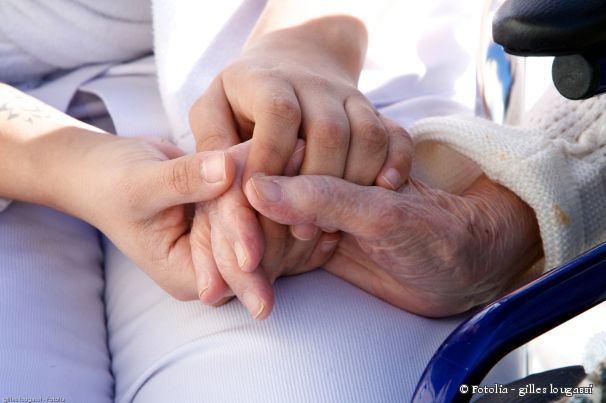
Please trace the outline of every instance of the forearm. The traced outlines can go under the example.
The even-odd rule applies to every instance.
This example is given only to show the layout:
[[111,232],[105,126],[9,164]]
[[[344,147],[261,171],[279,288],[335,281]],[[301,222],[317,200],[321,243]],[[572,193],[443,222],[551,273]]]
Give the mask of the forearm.
[[483,174],[462,195],[471,200],[481,214],[472,217],[470,225],[473,234],[477,237],[479,247],[476,253],[488,255],[485,261],[492,261],[498,263],[493,265],[484,278],[485,284],[494,284],[493,289],[499,290],[516,288],[537,277],[541,273],[528,271],[539,260],[543,253],[539,227],[535,213],[531,207],[510,190],[492,181]]
[[[583,102],[568,101],[553,93],[537,103],[538,107],[532,111],[524,129],[502,126],[477,118],[453,117],[429,118],[418,122],[410,129],[418,148],[424,144],[441,143],[474,161],[491,180],[504,186],[517,195],[534,210],[539,225],[545,259],[544,270],[548,270],[562,264],[595,245],[606,240],[606,216],[603,206],[606,206],[606,191],[604,185],[606,174],[606,140],[605,133],[606,116],[602,113],[606,105],[606,98],[599,96]],[[428,152],[426,161],[431,161],[432,154]]]
[[[299,0],[269,0],[262,14],[249,37],[245,46],[245,50],[255,46],[266,37],[275,33],[278,37],[287,31],[303,39],[298,43],[284,41],[285,50],[297,47],[297,52],[306,53],[304,47],[306,42],[322,46],[313,49],[314,52],[323,51],[330,57],[342,64],[350,75],[357,77],[362,67],[367,48],[368,38],[367,27],[372,24],[374,11],[381,9],[380,4],[364,2],[333,1],[329,2],[318,0],[303,1]],[[390,1],[382,0],[383,4]]]
[[75,190],[86,191],[80,179],[80,167],[78,163],[92,146],[110,140],[112,136],[102,134],[98,129],[72,118],[29,96],[16,89],[4,84],[0,84],[0,196],[8,198],[50,206],[65,211],[71,212],[75,209],[73,194]]
[[334,0],[330,1],[322,0],[268,0],[263,12],[251,35],[251,39],[270,31],[292,27],[312,20],[330,16],[340,16],[349,17],[357,20],[368,28],[372,28],[379,23],[382,13],[391,6],[398,4],[398,0],[379,0],[371,2],[363,1]]

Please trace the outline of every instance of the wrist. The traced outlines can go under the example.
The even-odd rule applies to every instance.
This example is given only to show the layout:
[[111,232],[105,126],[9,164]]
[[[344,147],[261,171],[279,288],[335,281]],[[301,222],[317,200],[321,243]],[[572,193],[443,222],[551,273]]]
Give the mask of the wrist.
[[54,207],[70,213],[70,199],[74,193],[68,185],[71,177],[80,175],[81,169],[80,160],[85,156],[93,138],[84,134],[94,134],[95,138],[101,134],[99,130],[75,119],[8,85],[0,84],[0,101],[4,106],[4,111],[0,111],[0,195],[12,199]]
[[51,135],[38,139],[30,144],[27,151],[30,172],[29,176],[30,180],[29,189],[38,189],[31,197],[35,200],[29,200],[35,203],[42,204],[87,221],[91,222],[89,215],[97,203],[91,203],[94,199],[101,182],[95,176],[101,169],[92,157],[97,149],[107,143],[118,140],[115,136],[79,127],[66,127],[56,131]]
[[311,65],[324,68],[329,67],[340,76],[344,75],[356,84],[363,65],[367,47],[367,32],[363,23],[355,17],[336,15],[312,20],[299,25],[260,33],[260,32],[253,33],[244,48],[244,52],[276,52],[283,61],[285,55],[294,62],[303,65]]
[[472,199],[479,213],[475,219],[483,223],[476,226],[484,230],[479,232],[481,239],[480,248],[491,255],[485,259],[492,268],[486,274],[486,282],[495,282],[494,289],[502,291],[520,286],[527,280],[537,274],[528,271],[542,255],[542,245],[538,223],[534,210],[515,194],[506,188],[492,181],[485,176],[481,176],[464,194]]

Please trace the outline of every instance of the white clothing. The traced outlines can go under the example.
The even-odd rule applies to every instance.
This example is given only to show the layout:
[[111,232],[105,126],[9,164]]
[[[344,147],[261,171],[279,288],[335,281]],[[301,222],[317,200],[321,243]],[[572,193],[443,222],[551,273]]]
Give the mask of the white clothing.
[[[0,333],[0,389],[4,399],[64,398],[66,402],[104,403],[133,401],[142,403],[177,402],[369,402],[406,401],[427,361],[447,334],[460,322],[461,318],[433,320],[418,317],[393,307],[322,271],[279,280],[276,284],[277,303],[271,318],[261,323],[254,321],[237,301],[217,309],[195,302],[185,303],[173,300],[105,239],[102,244],[97,231],[85,223],[47,208],[15,201],[0,217],[0,287],[0,318],[5,326]],[[520,356],[514,355],[504,362],[489,383],[511,381],[523,373]],[[116,378],[115,393],[106,341],[103,295],[104,288],[113,373]],[[104,263],[106,270],[105,288],[102,269]]]
[[[405,400],[432,352],[458,320],[429,321],[396,309],[321,271],[277,281],[277,309],[267,322],[253,322],[237,301],[219,309],[173,301],[105,240],[106,289],[105,296],[109,345],[118,401],[264,401]],[[410,24],[398,22],[402,35],[390,31],[392,45],[407,62],[390,69],[381,69],[380,57],[367,63],[360,85],[380,111],[406,126],[422,117],[460,113],[471,115],[474,107],[473,60],[475,45],[473,20],[477,2],[470,0],[432,0],[419,3],[400,2],[400,14],[388,10],[390,15],[403,15]],[[154,1],[156,55],[160,86],[174,137],[179,145],[191,151],[194,145],[187,124],[188,109],[218,71],[237,55],[265,2],[259,0],[225,2],[223,9],[194,2]],[[58,305],[54,297],[44,298],[37,307],[49,317],[60,312],[70,324],[64,331],[78,336],[78,326],[95,320],[94,329],[104,322],[95,313],[99,308],[94,261],[83,259],[68,238],[61,243],[78,256],[55,263],[55,253],[48,253],[47,260],[29,260],[30,250],[12,250],[13,216],[32,207],[16,203],[0,214],[0,237],[0,267],[7,278],[16,278],[11,294],[0,295],[0,313],[7,324],[17,320],[19,314],[5,309],[4,298],[14,298],[14,303],[28,307],[31,301],[19,295],[16,284],[35,284],[32,289],[54,288],[54,280],[37,274],[49,270],[88,273],[89,279],[57,275],[67,289],[93,287],[73,304]],[[94,92],[104,100],[119,134],[146,133],[159,128],[147,118],[152,115],[159,119],[156,97],[149,85],[156,78],[143,69],[138,76],[143,80],[121,80],[125,75],[106,64],[79,69],[53,83],[70,83],[48,91],[53,81],[29,92],[54,98],[54,105],[67,105],[77,88]],[[44,346],[27,320],[19,332],[19,339],[2,339],[2,351],[14,351],[16,345],[27,344],[22,351],[24,362],[34,362],[34,368],[14,365],[26,374],[15,385],[30,385],[43,377],[33,375],[45,369],[35,365],[35,346]],[[82,360],[99,366],[95,396],[78,401],[108,401],[107,356],[88,357],[85,349],[79,349]],[[479,174],[476,166],[467,162],[460,175],[435,182],[454,189]],[[53,66],[65,67],[61,52],[38,54],[10,36],[15,46]],[[127,60],[143,53],[143,47],[129,47],[117,59],[101,50],[97,58],[84,63],[104,63]],[[70,373],[76,384],[58,384],[79,394],[94,370]],[[80,235],[93,230],[77,222],[64,226],[74,239],[87,240]],[[58,341],[51,358],[59,363],[72,346]],[[23,244],[38,240],[35,235],[53,238],[54,228],[23,236]],[[124,41],[132,28],[113,31],[109,42]],[[419,140],[432,140],[420,124],[412,131]],[[501,384],[520,375],[517,370],[497,379]],[[130,107],[135,104],[144,111],[135,115]],[[126,94],[133,94],[128,103],[119,104]],[[436,138],[446,144],[457,144],[452,135],[448,141]],[[122,85],[135,82],[134,93]],[[91,252],[98,241],[88,239]],[[20,389],[10,393],[28,393],[27,387]],[[440,178],[428,170],[427,178]],[[145,87],[145,96],[135,98]],[[39,393],[47,393],[43,382]],[[426,166],[420,157],[415,164]]]
[[2,0],[0,7],[0,81],[17,84],[27,81],[37,80],[48,74],[62,70],[69,70],[90,64],[114,62],[121,62],[139,57],[152,51],[152,29],[150,0],[103,0],[48,0],[42,2],[38,0]]
[[[475,65],[473,57],[478,45],[479,16],[481,9],[474,0],[430,0],[422,3],[415,3],[394,1],[390,8],[383,10],[382,30],[371,33],[367,60],[360,78],[359,88],[383,114],[397,121],[406,128],[422,117],[456,114],[473,115],[475,107]],[[214,77],[238,55],[265,4],[264,0],[234,0],[222,2],[222,7],[208,7],[202,2],[179,2],[164,0],[154,0],[155,49],[160,89],[175,140],[179,146],[190,152],[194,152],[194,141],[188,122],[188,116],[191,105],[203,93]],[[202,49],[193,53],[191,49]]]
[[0,214],[0,322],[2,326],[0,336],[0,398],[18,402],[36,398],[63,398],[67,402],[108,403],[112,401],[113,386],[104,315],[104,301],[103,254],[99,232],[88,224],[45,207],[15,201],[8,209]]
[[[423,369],[444,338],[460,323],[462,317],[432,320],[414,315],[394,307],[321,270],[278,280],[275,285],[276,303],[270,319],[257,323],[237,300],[218,309],[195,302],[183,303],[171,298],[110,243],[106,241],[106,297],[109,341],[116,384],[116,402],[161,402],[167,400],[182,402],[380,402],[409,401]],[[515,380],[525,372],[522,352],[518,351],[500,364],[487,383]]]
[[[317,272],[278,281],[276,285],[277,306],[268,321],[255,324],[237,300],[220,309],[208,308],[196,302],[184,304],[170,298],[109,243],[106,247],[106,297],[109,341],[118,402],[161,400],[160,396],[170,396],[171,400],[245,401],[383,401],[406,400],[412,392],[421,370],[439,343],[460,319],[433,321],[423,319],[394,308],[326,273]],[[187,121],[190,106],[217,74],[237,55],[263,6],[263,1],[231,2],[227,8],[208,10],[204,6],[157,0],[154,4],[156,54],[160,84],[175,140],[183,149],[193,151],[193,139]],[[374,103],[384,113],[406,125],[421,116],[458,112],[472,113],[474,100],[472,96],[466,104],[458,101],[466,98],[455,90],[455,82],[465,79],[470,59],[455,51],[451,39],[460,26],[470,23],[471,15],[457,10],[460,21],[448,16],[448,2],[433,2],[436,19],[426,19],[427,29],[413,33],[414,38],[434,47],[435,53],[422,53],[420,67],[413,63],[398,71],[399,78],[379,69],[376,63],[368,63],[361,80]],[[504,372],[512,379],[521,374],[520,360],[514,357]],[[200,55],[188,51],[194,44],[178,47],[191,41],[204,50]],[[221,26],[214,37],[205,34],[209,26]],[[183,379],[183,373],[194,374],[195,382]],[[473,79],[467,84],[473,88]]]
[[[602,96],[583,101],[568,101],[552,90],[546,94],[529,114],[520,128],[504,127],[476,118],[447,117],[426,119],[415,124],[411,129],[418,148],[423,150],[428,161],[434,161],[432,154],[436,144],[445,145],[476,162],[491,179],[502,184],[514,192],[534,209],[539,224],[545,255],[544,269],[549,270],[569,260],[592,247],[606,241],[606,114],[606,97]],[[447,154],[442,154],[438,164],[433,164],[431,173],[442,182],[448,182],[448,177],[461,175],[456,166]]]

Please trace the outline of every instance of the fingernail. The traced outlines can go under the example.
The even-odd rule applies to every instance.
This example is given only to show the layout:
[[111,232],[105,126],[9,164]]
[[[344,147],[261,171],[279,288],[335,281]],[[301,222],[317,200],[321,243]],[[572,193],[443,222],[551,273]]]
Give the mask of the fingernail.
[[199,294],[199,299],[202,299],[204,295],[209,288],[209,284],[208,277],[205,272],[197,272],[196,275],[198,284]]
[[264,311],[264,305],[257,296],[249,292],[245,292],[242,296],[242,301],[247,309],[255,319],[258,319]]
[[325,227],[323,227],[320,229],[324,232],[329,233],[333,233],[338,232],[338,229]]
[[298,148],[298,150],[297,148],[293,154],[292,159],[295,163],[295,166],[300,164],[302,161],[304,157],[305,145],[303,145]]
[[203,160],[202,164],[201,173],[203,178],[205,182],[210,183],[215,183],[225,181],[226,177],[225,156],[224,152],[217,152],[209,155]]
[[401,185],[401,177],[398,171],[394,168],[389,168],[382,176],[382,177],[391,187],[394,190],[398,189]]
[[290,161],[290,166],[289,168],[291,172],[288,173],[293,176],[299,173],[300,170],[303,162],[304,156],[305,145],[303,145],[297,149],[293,154]]
[[332,241],[327,241],[323,242],[320,246],[321,251],[324,253],[328,253],[332,251],[336,246],[338,244],[339,240],[334,240]]
[[234,252],[236,256],[237,260],[237,263],[240,268],[243,268],[247,260],[247,257],[245,251],[240,242],[236,241],[234,244]]
[[318,232],[318,228],[311,224],[297,224],[290,227],[291,233],[295,238],[304,241],[308,241],[314,239]]
[[233,298],[233,296],[229,296],[220,299],[216,302],[211,305],[216,308],[223,306],[232,300]]
[[252,184],[259,198],[264,201],[269,202],[277,202],[281,200],[282,196],[282,191],[281,187],[277,183],[265,178],[259,177],[252,177]]

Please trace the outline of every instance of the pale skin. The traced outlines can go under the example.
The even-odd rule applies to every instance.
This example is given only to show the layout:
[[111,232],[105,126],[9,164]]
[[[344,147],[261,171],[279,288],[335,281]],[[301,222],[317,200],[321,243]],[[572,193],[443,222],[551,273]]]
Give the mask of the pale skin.
[[521,283],[521,278],[538,273],[527,273],[528,269],[543,253],[534,212],[513,193],[483,177],[477,180],[460,196],[429,187],[412,178],[397,191],[364,187],[329,176],[272,177],[257,175],[246,183],[246,194],[253,207],[262,214],[282,224],[310,224],[340,229],[344,233],[335,252],[323,266],[328,271],[396,306],[424,316],[439,317],[457,314],[490,301]]
[[[304,8],[299,1],[270,1],[249,39],[242,55],[219,75],[190,111],[190,121],[199,151],[221,149],[251,139],[248,158],[236,161],[245,184],[254,174],[283,175],[289,160],[300,153],[304,155],[300,174],[340,178],[357,185],[375,185],[391,191],[406,189],[413,144],[405,131],[380,115],[355,87],[362,64],[367,38],[358,4],[348,8],[341,2],[306,2]],[[399,275],[385,273],[385,266],[399,263],[395,257],[360,266],[361,257],[346,259],[346,250],[358,251],[358,241],[348,235],[339,244],[340,232],[347,225],[343,222],[318,223],[307,220],[288,220],[275,214],[275,210],[257,210],[263,214],[257,221],[248,189],[245,198],[236,183],[222,198],[198,208],[211,214],[197,214],[192,230],[195,248],[207,251],[206,258],[196,265],[201,301],[218,305],[235,293],[257,319],[269,316],[273,303],[270,284],[277,276],[305,271],[337,250],[336,256],[323,264],[328,270],[368,291],[405,309],[432,316],[455,314],[492,299],[512,284],[541,253],[536,221],[532,210],[507,190],[486,179],[468,190],[470,195],[483,194],[483,206],[494,206],[482,209],[468,197],[439,198],[453,205],[461,204],[459,224],[471,221],[465,214],[474,214],[475,222],[492,221],[499,230],[459,239],[447,239],[449,232],[445,223],[441,233],[445,238],[434,238],[431,244],[462,243],[449,246],[477,256],[477,262],[459,259],[450,266],[463,275],[471,263],[474,275],[464,275],[460,283],[444,280],[444,288],[432,295],[403,280],[411,277],[404,272]],[[479,249],[497,250],[490,237],[499,237],[498,251],[506,256],[517,256],[515,271],[511,261],[497,261],[498,267],[490,269],[491,261]],[[422,199],[417,197],[416,207],[425,214],[449,217],[451,213],[439,210],[442,205],[428,203],[434,208],[423,207]],[[369,215],[360,221],[376,220],[378,225],[404,234],[415,229],[402,223],[385,226],[379,218]],[[428,283],[435,262],[428,247],[426,262]],[[409,261],[413,246],[398,252]],[[296,146],[297,137],[307,141],[305,150]],[[335,15],[335,3],[350,15]],[[395,206],[378,204],[383,211],[393,211]],[[332,206],[343,204],[343,200],[331,199]],[[493,216],[476,218],[489,210]],[[510,254],[510,247],[525,255]],[[509,236],[519,241],[502,241]],[[501,206],[509,213],[500,215]],[[345,200],[353,196],[341,193]],[[315,200],[306,207],[313,209]]]
[[0,184],[0,196],[48,206],[82,219],[101,229],[116,245],[165,290],[176,298],[187,301],[197,297],[189,237],[190,217],[188,203],[215,198],[228,189],[235,176],[235,165],[229,153],[214,152],[183,156],[183,152],[170,143],[154,138],[125,139],[110,135],[61,113],[7,85],[0,84]]
[[[363,13],[345,2],[310,1],[303,8],[298,1],[270,1],[252,33],[241,56],[223,71],[194,105],[190,113],[190,122],[196,141],[198,151],[225,149],[252,138],[248,159],[243,169],[243,183],[255,173],[283,174],[290,158],[302,149],[296,147],[298,138],[306,139],[300,174],[331,175],[362,185],[376,185],[395,190],[406,180],[410,168],[411,140],[404,130],[381,116],[363,94],[356,89],[366,49],[367,34],[364,22],[355,16]],[[327,240],[333,241],[339,235],[329,235],[336,229],[304,225],[283,226],[263,217],[257,218],[240,189],[238,196],[235,191],[216,203],[213,214],[196,216],[192,229],[193,248],[206,250],[213,254],[214,260],[200,259],[196,263],[200,300],[216,305],[235,293],[255,317],[262,319],[269,315],[273,302],[270,273],[280,272],[283,257],[291,253],[300,257],[309,255]],[[334,15],[334,3],[349,15]]]
[[[5,143],[3,163],[1,196],[47,205],[84,219],[104,231],[124,253],[130,257],[167,291],[178,299],[213,298],[224,279],[230,279],[228,270],[235,267],[239,270],[229,285],[256,318],[265,318],[271,311],[272,299],[271,282],[264,270],[256,270],[264,251],[263,239],[254,213],[245,200],[241,191],[231,204],[242,211],[239,226],[230,228],[214,237],[217,246],[232,234],[244,234],[245,255],[238,260],[249,265],[241,268],[234,253],[221,260],[220,253],[236,250],[234,242],[227,243],[224,249],[217,247],[212,258],[206,259],[197,229],[203,228],[204,220],[215,221],[215,228],[222,228],[218,221],[220,214],[197,215],[190,235],[190,219],[193,214],[183,203],[212,199],[218,195],[218,184],[209,184],[212,191],[205,193],[180,179],[185,175],[193,181],[193,173],[202,170],[183,163],[166,163],[165,173],[149,171],[145,179],[151,181],[154,175],[170,176],[176,184],[160,177],[155,180],[174,187],[178,193],[197,193],[197,199],[172,197],[172,205],[165,204],[138,217],[132,209],[150,203],[152,187],[143,181],[137,186],[129,159],[167,160],[183,155],[173,145],[153,139],[136,141],[115,138],[53,110],[7,86],[3,86],[0,99],[13,105],[17,99],[24,100],[20,114],[39,108],[47,111],[44,120],[31,121],[15,119],[7,112],[1,141]],[[372,134],[378,134],[379,140],[371,139],[370,146],[380,158],[371,158],[375,166],[373,176],[377,175],[387,157],[387,135],[400,135],[401,129],[388,133],[368,102],[355,88],[359,66],[352,69],[350,64],[361,65],[363,42],[345,54],[327,64],[323,76],[311,76],[301,67],[293,75],[290,69],[302,57],[293,52],[291,64],[281,71],[280,85],[317,83],[318,88],[335,81],[331,86],[339,90],[339,120],[332,115],[323,117],[323,137],[332,153],[345,153],[341,158],[341,165],[346,162],[348,149],[334,148],[332,134],[339,136],[341,146],[349,143],[349,133],[345,131],[345,99],[355,97],[352,108],[365,108],[367,118],[362,123],[370,126]],[[298,126],[290,127],[293,122],[280,116],[284,104],[289,114],[289,105],[269,93],[272,106],[280,108],[277,115],[272,108],[260,112],[270,134],[283,129],[295,134],[285,140],[297,144]],[[266,264],[268,272],[278,273],[280,259],[291,238],[279,227],[278,232],[269,237],[267,258],[275,260],[273,264]],[[129,238],[145,239],[133,234],[131,224],[123,224],[129,230],[121,234],[118,216],[125,223],[132,221],[123,216],[129,211],[142,220],[146,231],[153,231],[144,247],[134,247]],[[225,152],[207,154],[212,162],[222,157],[225,164],[221,190],[225,190],[233,178],[233,165]],[[321,235],[305,238],[293,248],[297,256],[312,253]],[[274,52],[273,58],[279,56],[272,43],[247,53],[261,64],[267,59],[266,48]],[[345,32],[366,35],[360,23],[348,17],[343,20]],[[222,105],[218,98],[201,110],[211,116],[222,116],[217,111]],[[407,176],[408,162],[404,159],[391,164],[400,170],[397,178]],[[217,265],[224,270],[221,276],[203,275]],[[268,84],[261,73],[252,82],[262,86]],[[303,44],[305,35],[295,29],[296,43]],[[325,87],[320,97],[336,104],[337,99],[327,95]],[[330,46],[334,48],[345,39],[337,35]],[[123,204],[106,206],[98,200],[112,200]],[[216,127],[228,130],[230,122],[219,121]],[[399,148],[409,147],[409,139],[403,136]],[[379,180],[390,186],[395,185],[384,180],[391,175],[380,175]],[[230,197],[225,196],[220,203],[229,207]],[[121,197],[113,198],[108,189],[114,189]],[[160,229],[172,230],[163,239]],[[170,261],[171,270],[166,270],[164,261]],[[198,156],[192,158],[200,165],[202,157]],[[255,92],[241,102],[250,102]],[[192,248],[186,252],[183,248],[191,242]],[[211,136],[211,140],[226,140],[222,137]],[[224,296],[232,293],[223,286]],[[314,153],[306,152],[307,162]],[[372,183],[374,179],[366,178],[363,182]],[[318,65],[325,59],[319,54]],[[124,163],[117,161],[121,155],[125,159]],[[398,149],[397,144],[392,151],[392,157]],[[154,213],[153,226],[148,223]],[[42,152],[48,158],[37,158]],[[258,247],[251,252],[250,244]],[[116,175],[106,175],[108,169]],[[344,172],[344,166],[335,168]],[[324,40],[326,47],[332,42]],[[231,212],[223,208],[222,214]],[[171,271],[179,273],[171,277]]]
[[[533,260],[541,253],[537,226],[531,209],[509,191],[483,178],[459,197],[424,187],[408,177],[413,144],[404,130],[378,114],[356,87],[367,43],[364,22],[352,16],[335,15],[317,2],[316,13],[295,12],[281,1],[270,1],[239,59],[225,69],[193,107],[190,118],[199,153],[188,157],[172,144],[153,138],[121,139],[77,121],[5,85],[0,85],[0,196],[46,205],[80,218],[100,228],[128,256],[174,298],[216,304],[235,294],[255,318],[264,319],[271,313],[273,302],[271,283],[279,276],[304,272],[320,266],[399,307],[432,317],[454,314],[490,300],[512,284],[532,262],[505,259],[527,251]],[[274,176],[270,179],[284,184],[282,201],[272,205],[258,195],[265,175],[293,175],[298,172],[303,175],[290,179]],[[465,234],[470,225],[489,229]],[[408,241],[412,232],[425,241],[417,243]],[[449,223],[464,236],[452,238]],[[355,228],[351,222],[349,209],[357,211]],[[435,217],[451,219],[440,224]]]
[[[457,313],[490,300],[511,286],[541,253],[537,224],[531,209],[506,189],[482,177],[460,196],[428,188],[412,179],[397,192],[377,187],[364,187],[328,176],[268,177],[256,175],[245,184],[245,197],[258,212],[282,224],[307,224],[343,230],[342,240],[337,233],[326,233],[310,253],[291,248],[284,251],[277,269],[265,273],[271,282],[282,275],[299,273],[323,265],[326,270],[399,307],[427,316],[442,316]],[[206,199],[197,217],[207,219],[231,197],[240,196],[241,178],[250,142],[233,147],[228,152],[204,153],[183,157],[182,152],[171,144],[154,138],[121,139],[77,121],[6,85],[0,85],[0,194],[6,197],[50,206],[83,219],[100,228],[155,281],[176,299],[189,300],[199,297],[193,262],[198,254],[204,259],[214,259],[208,250],[190,249],[187,203]],[[266,182],[280,184],[280,200],[271,203],[263,187]],[[287,173],[296,173],[302,162],[299,153],[287,163]],[[204,162],[211,163],[205,169],[211,180],[204,178]]]

